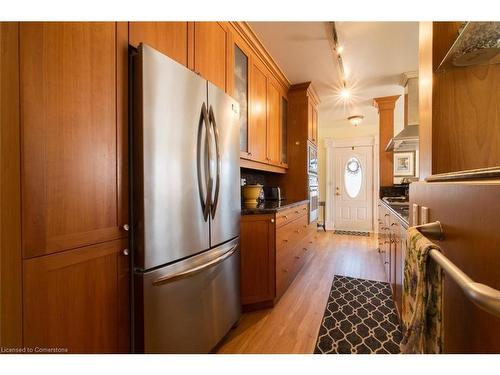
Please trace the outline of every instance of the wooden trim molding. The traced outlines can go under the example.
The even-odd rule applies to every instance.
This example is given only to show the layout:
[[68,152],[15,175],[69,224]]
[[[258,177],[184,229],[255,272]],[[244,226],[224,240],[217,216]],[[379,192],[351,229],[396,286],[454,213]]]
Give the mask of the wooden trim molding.
[[263,163],[256,161],[240,158],[240,168],[245,168],[271,172],[285,174],[286,172],[286,168],[268,164]]
[[21,208],[20,185],[20,128],[19,93],[19,22],[0,22],[0,204],[1,208],[0,213],[0,347],[22,347],[22,268],[21,245]]
[[312,84],[313,83],[309,81],[303,83],[295,84],[292,86],[290,88],[289,94],[293,95],[295,91],[296,92],[300,92],[307,91],[307,95],[313,102],[316,106],[320,104],[320,100],[318,95]]
[[390,96],[374,98],[373,101],[373,106],[379,110],[379,112],[385,110],[392,110],[395,108],[395,104],[400,95],[393,95],[395,96]]

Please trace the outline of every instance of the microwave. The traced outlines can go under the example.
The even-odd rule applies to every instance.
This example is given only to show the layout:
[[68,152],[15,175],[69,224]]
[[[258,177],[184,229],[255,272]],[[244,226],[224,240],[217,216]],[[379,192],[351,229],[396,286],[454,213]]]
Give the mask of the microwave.
[[309,144],[308,147],[307,159],[308,167],[308,172],[311,174],[317,174],[318,172],[317,148],[313,145]]

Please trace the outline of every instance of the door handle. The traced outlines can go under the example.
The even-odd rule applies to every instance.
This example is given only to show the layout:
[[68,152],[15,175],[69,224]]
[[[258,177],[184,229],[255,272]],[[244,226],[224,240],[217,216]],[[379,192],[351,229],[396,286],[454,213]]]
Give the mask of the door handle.
[[215,266],[223,261],[233,255],[238,248],[239,244],[237,244],[232,247],[227,252],[220,256],[204,264],[194,267],[193,268],[175,273],[162,276],[153,281],[152,285],[157,286],[191,276],[204,270],[211,267]]
[[215,218],[216,208],[217,210],[220,187],[220,183],[221,163],[219,135],[218,129],[215,118],[212,106],[210,104],[209,113],[209,121],[212,127],[214,135],[215,140],[216,154],[216,179],[215,184],[214,200],[211,206],[211,213],[212,219]]
[[202,105],[200,116],[198,132],[197,153],[197,170],[198,180],[199,196],[202,209],[203,213],[204,220],[207,222],[210,208],[210,202],[209,200],[211,196],[213,179],[212,178],[210,168],[208,168],[208,184],[206,187],[206,197],[203,196],[203,183],[202,168],[204,168],[205,164],[201,154],[202,138],[203,125],[205,125],[206,137],[205,144],[207,148],[209,157],[210,159],[210,148],[211,146],[208,140],[209,128],[209,119],[205,102]]

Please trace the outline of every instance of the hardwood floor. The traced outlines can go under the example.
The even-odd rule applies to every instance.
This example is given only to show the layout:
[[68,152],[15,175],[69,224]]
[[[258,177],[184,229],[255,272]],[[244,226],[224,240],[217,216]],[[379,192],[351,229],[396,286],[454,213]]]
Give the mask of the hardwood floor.
[[312,353],[315,345],[317,336],[333,279],[335,274],[374,280],[385,280],[384,270],[377,249],[376,237],[369,237],[342,235],[319,231],[315,237],[314,252],[312,257],[299,273],[294,281],[274,308],[257,311],[243,314],[239,326],[232,330],[218,348],[218,353]]

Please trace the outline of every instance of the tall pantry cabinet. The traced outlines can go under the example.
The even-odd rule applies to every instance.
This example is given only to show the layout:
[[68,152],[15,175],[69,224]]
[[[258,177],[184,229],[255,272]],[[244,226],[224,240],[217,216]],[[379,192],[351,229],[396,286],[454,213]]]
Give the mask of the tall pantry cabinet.
[[20,187],[22,279],[22,326],[17,342],[26,347],[49,347],[71,352],[129,352],[129,265],[127,233],[128,225],[127,124],[128,23],[100,23],[24,22],[16,24],[18,36],[18,54],[19,122],[4,124],[13,129],[18,126],[20,137]]

